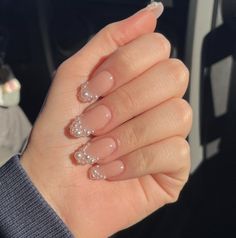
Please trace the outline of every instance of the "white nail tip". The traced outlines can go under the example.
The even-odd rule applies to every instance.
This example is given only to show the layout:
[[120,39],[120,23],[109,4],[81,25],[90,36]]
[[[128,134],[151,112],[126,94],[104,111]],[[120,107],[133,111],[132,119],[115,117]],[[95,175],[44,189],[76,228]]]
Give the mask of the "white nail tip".
[[100,166],[98,165],[95,166],[90,169],[89,176],[89,178],[93,180],[105,180],[106,178],[106,176],[99,171]]
[[79,150],[75,152],[74,157],[79,165],[85,165],[89,164],[91,165],[97,162],[99,159],[98,157],[92,156],[88,154],[87,153],[86,151],[89,145],[90,144],[87,144],[85,145]]
[[83,137],[87,137],[94,133],[94,130],[84,127],[83,122],[82,124],[81,118],[79,115],[72,123],[70,126],[70,134],[75,137],[78,138]]
[[98,95],[95,95],[90,92],[88,86],[88,81],[87,81],[80,86],[79,96],[79,100],[83,102],[88,102],[88,103],[96,101],[98,99]]

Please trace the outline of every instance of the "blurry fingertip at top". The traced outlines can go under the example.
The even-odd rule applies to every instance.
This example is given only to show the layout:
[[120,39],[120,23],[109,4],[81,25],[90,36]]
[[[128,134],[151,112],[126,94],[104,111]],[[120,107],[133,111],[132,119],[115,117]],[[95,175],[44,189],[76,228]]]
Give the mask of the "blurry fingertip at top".
[[152,12],[153,14],[154,12],[155,17],[158,18],[161,16],[164,10],[164,4],[163,6],[162,2],[151,1],[144,10],[147,10]]

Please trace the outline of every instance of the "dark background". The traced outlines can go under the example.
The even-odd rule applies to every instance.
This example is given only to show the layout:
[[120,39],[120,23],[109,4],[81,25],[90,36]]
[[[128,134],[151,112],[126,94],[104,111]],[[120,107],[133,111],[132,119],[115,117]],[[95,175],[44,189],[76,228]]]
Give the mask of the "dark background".
[[[74,0],[0,0],[0,24],[3,29],[8,31],[8,42],[5,61],[10,64],[21,83],[22,83],[21,106],[29,118],[33,123],[39,111],[51,81],[53,72],[61,62],[70,56],[83,46],[89,39],[92,36],[104,26],[111,22],[117,21],[125,18],[147,5],[148,1],[121,1],[117,0],[109,1],[88,0],[84,1]],[[177,55],[182,59],[184,52],[186,22],[188,1],[181,0],[181,5],[175,5],[178,7],[174,9],[170,3],[160,21],[158,30],[168,36],[172,43],[178,51]],[[182,8],[180,13],[177,8]]]

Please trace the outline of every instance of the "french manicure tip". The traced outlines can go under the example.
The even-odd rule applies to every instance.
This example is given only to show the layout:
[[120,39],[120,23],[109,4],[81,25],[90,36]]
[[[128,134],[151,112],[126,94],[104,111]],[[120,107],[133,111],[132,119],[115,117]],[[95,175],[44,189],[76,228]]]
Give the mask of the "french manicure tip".
[[88,144],[84,146],[79,150],[74,153],[74,157],[79,165],[85,165],[89,164],[92,165],[96,163],[99,159],[98,157],[89,155],[88,153],[87,155],[86,149],[87,151]]
[[76,138],[85,137],[89,136],[94,133],[94,130],[84,127],[82,123],[81,118],[78,116],[72,123],[69,128],[70,135]]
[[92,180],[105,180],[106,178],[106,176],[102,173],[101,172],[99,169],[100,167],[101,166],[97,165],[95,166],[91,168],[90,167],[89,174],[89,178]]
[[84,103],[89,103],[97,100],[98,98],[98,96],[96,95],[94,95],[89,91],[88,86],[88,81],[87,81],[81,85],[80,90],[78,96],[79,100]]

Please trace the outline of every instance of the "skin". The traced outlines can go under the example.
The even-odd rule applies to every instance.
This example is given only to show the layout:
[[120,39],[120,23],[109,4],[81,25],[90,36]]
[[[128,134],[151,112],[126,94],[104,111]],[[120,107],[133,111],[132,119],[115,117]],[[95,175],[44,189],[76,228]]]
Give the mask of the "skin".
[[[192,114],[191,107],[181,98],[184,94],[188,84],[188,71],[181,61],[174,59],[168,59],[170,51],[170,45],[164,36],[153,32],[156,26],[155,16],[151,12],[143,11],[120,22],[110,24],[102,30],[81,50],[62,64],[59,68],[52,84],[45,104],[34,126],[29,143],[22,157],[21,162],[32,181],[44,198],[67,225],[75,237],[86,238],[94,237],[101,238],[107,237],[119,231],[136,223],[167,203],[175,202],[189,175],[190,165],[190,159],[189,146],[185,139],[190,130],[192,121]],[[112,121],[104,128],[96,132],[95,139],[107,136],[119,139],[120,143],[119,147],[113,155],[102,162],[107,163],[118,158],[124,162],[126,168],[124,173],[107,181],[93,181],[88,178],[87,173],[89,166],[77,166],[71,158],[72,153],[90,138],[71,139],[67,132],[68,126],[72,119],[86,110],[88,106],[93,107],[98,104],[102,104],[112,108]],[[113,74],[116,81],[115,86],[100,100],[92,105],[79,102],[76,96],[77,90],[80,84],[103,69],[108,69]]]

